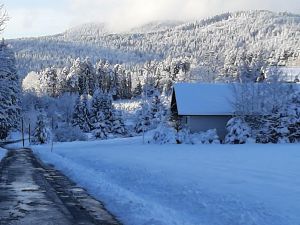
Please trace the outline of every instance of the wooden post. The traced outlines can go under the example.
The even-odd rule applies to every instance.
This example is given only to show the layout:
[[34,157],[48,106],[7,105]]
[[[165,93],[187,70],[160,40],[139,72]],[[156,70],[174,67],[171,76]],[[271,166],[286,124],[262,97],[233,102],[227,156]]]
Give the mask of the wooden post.
[[29,146],[31,143],[31,128],[30,119],[29,122],[28,130],[29,134],[28,132]]
[[21,121],[21,125],[22,139],[23,149],[25,146],[24,133],[24,120],[22,117]]
[[54,123],[54,118],[52,115],[52,125],[51,138],[51,152],[53,152],[53,137]]

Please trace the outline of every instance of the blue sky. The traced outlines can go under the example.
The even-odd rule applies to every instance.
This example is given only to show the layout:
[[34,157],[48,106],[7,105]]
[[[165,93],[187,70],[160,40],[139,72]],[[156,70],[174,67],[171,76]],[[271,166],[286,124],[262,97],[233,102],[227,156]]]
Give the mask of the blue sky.
[[300,13],[300,5],[299,0],[202,0],[2,0],[9,15],[10,19],[5,30],[2,35],[6,38],[37,36],[61,33],[68,28],[88,22],[104,22],[108,23],[109,27],[114,30],[124,30],[155,20],[187,20],[198,19],[224,12],[230,11],[254,9],[265,9],[275,11],[287,11],[295,13]]

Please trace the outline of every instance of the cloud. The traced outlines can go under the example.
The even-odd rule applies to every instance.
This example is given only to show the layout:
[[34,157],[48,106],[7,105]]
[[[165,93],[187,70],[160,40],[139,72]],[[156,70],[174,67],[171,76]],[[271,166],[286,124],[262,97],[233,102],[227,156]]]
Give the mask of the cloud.
[[256,9],[264,9],[276,11],[288,11],[296,13],[300,13],[300,7],[299,0],[246,0],[69,0],[70,10],[74,13],[80,15],[76,17],[74,23],[95,21],[102,22],[108,22],[114,29],[124,30],[148,22],[158,20],[185,20],[198,19],[229,11]]
[[50,9],[46,9],[42,8],[38,9],[36,7],[31,9],[13,9],[8,11],[10,19],[7,24],[5,29],[2,35],[6,38],[25,37],[37,36],[55,34],[61,32],[69,27],[71,23],[69,16],[62,12],[57,11]]
[[287,11],[296,13],[300,13],[300,7],[299,0],[202,0],[50,0],[29,0],[25,1],[19,0],[4,0],[4,4],[8,7],[7,9],[11,18],[4,33],[5,37],[28,36],[33,36],[53,34],[59,33],[72,26],[79,25],[88,22],[104,22],[108,24],[112,30],[123,31],[133,27],[157,20],[188,20],[199,19],[225,12],[241,10],[258,9],[265,9],[275,11]]

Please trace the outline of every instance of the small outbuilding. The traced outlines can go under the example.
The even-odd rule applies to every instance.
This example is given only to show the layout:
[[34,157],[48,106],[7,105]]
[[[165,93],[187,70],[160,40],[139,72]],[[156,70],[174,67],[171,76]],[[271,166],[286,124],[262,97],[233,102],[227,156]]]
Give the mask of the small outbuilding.
[[293,66],[295,67],[280,67],[279,70],[281,74],[283,83],[284,82],[293,83],[300,83],[300,67]]
[[216,129],[218,134],[221,139],[224,139],[226,134],[226,125],[229,120],[234,114],[234,108],[232,103],[234,98],[234,93],[232,85],[228,84],[214,84],[192,83],[178,83],[174,85],[171,103],[171,109],[173,118],[189,128],[191,132],[197,132],[206,131],[210,129]]

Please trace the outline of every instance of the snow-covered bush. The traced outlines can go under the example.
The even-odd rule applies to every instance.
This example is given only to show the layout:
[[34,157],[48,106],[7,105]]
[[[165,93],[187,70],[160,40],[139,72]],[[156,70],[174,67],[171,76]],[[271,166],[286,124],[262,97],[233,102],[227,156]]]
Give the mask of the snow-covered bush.
[[148,143],[161,144],[175,144],[177,143],[176,130],[173,128],[167,125],[163,124],[160,124],[155,130],[151,131],[148,133],[149,137]]
[[63,126],[62,126],[54,130],[54,141],[59,142],[66,142],[79,141],[83,141],[87,140],[87,138],[85,134],[83,133],[79,127],[75,127],[67,125]]
[[226,127],[228,133],[227,134],[225,138],[225,143],[230,144],[244,144],[251,141],[251,129],[245,121],[244,119],[237,117],[233,117],[235,118],[230,119],[227,124]]
[[179,130],[176,135],[176,139],[178,144],[190,144],[191,142],[191,134],[189,130],[190,129],[184,128],[180,130]]
[[197,133],[193,133],[193,134],[187,129],[183,129],[177,132],[175,128],[172,127],[167,124],[160,124],[156,129],[148,132],[147,135],[147,142],[149,143],[162,144],[220,144],[220,142],[219,138],[215,129],[210,130],[203,132]]
[[190,140],[191,144],[220,144],[220,140],[218,135],[216,129],[212,129],[204,132],[196,133],[190,135]]

